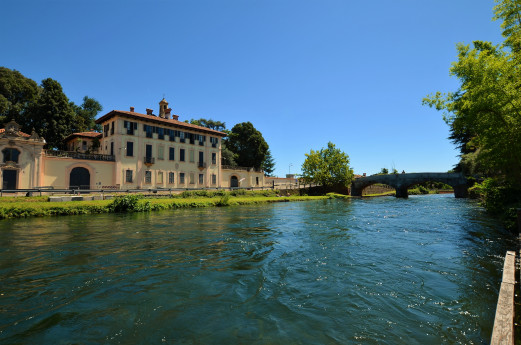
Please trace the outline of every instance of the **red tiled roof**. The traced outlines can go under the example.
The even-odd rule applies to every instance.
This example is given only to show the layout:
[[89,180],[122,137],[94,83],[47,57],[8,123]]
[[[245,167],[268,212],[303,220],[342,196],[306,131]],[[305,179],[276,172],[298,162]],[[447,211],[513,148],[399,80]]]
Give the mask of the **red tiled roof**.
[[[21,132],[18,132],[21,136],[26,137],[31,137],[31,135],[25,133],[20,131]],[[0,134],[3,134],[5,132],[5,128],[1,128],[0,130]]]
[[68,136],[64,139],[64,141],[68,141],[69,140],[77,137],[84,138],[92,138],[101,137],[102,135],[102,133],[94,132],[90,131],[92,132],[84,132],[74,133]]
[[[147,115],[139,113],[126,111],[117,110],[113,110],[96,120],[96,124],[100,124],[104,122],[117,115],[133,119],[141,120],[169,126],[174,126],[215,135],[224,137],[228,134],[218,131],[214,130],[204,127],[191,124],[173,119],[166,119],[153,115]],[[177,115],[172,115],[173,117],[177,117]]]

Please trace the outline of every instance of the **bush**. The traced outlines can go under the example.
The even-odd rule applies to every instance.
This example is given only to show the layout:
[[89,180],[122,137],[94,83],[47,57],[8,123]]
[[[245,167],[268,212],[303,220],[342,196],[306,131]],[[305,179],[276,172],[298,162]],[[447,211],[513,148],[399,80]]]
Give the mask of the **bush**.
[[111,212],[146,212],[151,210],[151,206],[148,200],[141,202],[141,199],[144,199],[142,195],[136,194],[138,195],[128,195],[118,196],[114,199],[112,203],[107,206]]

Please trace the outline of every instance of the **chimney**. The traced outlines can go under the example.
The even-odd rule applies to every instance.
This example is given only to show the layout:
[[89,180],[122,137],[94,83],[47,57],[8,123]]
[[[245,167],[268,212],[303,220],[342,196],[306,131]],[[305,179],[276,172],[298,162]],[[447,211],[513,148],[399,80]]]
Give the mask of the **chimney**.
[[135,108],[134,107],[130,107],[130,112],[134,112]]
[[165,110],[164,118],[166,119],[170,119],[170,115],[172,110],[173,109],[169,108]]
[[146,110],[147,115],[152,115],[153,117],[153,110],[148,108]]

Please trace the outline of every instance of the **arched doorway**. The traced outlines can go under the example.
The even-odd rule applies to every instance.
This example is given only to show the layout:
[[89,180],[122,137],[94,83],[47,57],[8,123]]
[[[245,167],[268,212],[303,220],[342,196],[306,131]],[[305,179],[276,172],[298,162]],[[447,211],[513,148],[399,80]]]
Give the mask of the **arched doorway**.
[[235,176],[231,176],[230,183],[230,187],[239,187],[239,185],[238,178]]
[[69,188],[74,189],[90,189],[90,174],[88,170],[88,169],[82,167],[78,167],[73,169],[72,170],[70,174],[69,187]]

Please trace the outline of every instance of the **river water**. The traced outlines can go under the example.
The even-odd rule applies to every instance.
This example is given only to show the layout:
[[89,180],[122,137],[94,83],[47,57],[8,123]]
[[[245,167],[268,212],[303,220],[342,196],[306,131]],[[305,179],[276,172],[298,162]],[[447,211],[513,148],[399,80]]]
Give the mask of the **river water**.
[[496,225],[474,202],[455,198],[451,195],[412,196],[406,200],[391,197],[356,200],[333,200],[167,211],[145,214],[100,215],[6,220],[0,222],[0,344],[42,344],[434,344],[487,344],[490,339],[505,251],[515,249],[514,237]]

